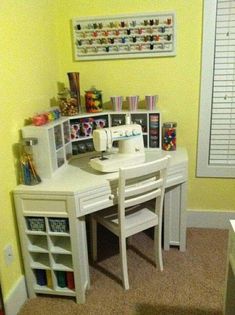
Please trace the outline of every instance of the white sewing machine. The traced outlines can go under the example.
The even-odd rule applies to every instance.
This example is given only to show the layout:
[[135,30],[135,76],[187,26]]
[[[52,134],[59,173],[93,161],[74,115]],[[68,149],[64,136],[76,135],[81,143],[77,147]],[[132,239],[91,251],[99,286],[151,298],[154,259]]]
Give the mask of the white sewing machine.
[[[99,171],[104,172],[113,172],[117,171],[121,167],[133,165],[144,162],[145,158],[144,146],[141,126],[137,124],[132,124],[128,125],[124,125],[107,128],[98,129],[94,130],[93,135],[93,139],[94,147],[96,151],[101,151],[101,156],[97,158],[91,158],[90,163],[91,167]],[[113,142],[118,140],[118,149],[113,147]]]

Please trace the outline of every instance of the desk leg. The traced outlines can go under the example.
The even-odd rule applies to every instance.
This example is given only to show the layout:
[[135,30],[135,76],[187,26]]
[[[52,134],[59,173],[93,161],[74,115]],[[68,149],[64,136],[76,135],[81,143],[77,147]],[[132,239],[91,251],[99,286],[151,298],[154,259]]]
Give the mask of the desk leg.
[[164,203],[164,250],[169,250],[170,246],[171,245],[175,246],[179,246],[181,251],[185,251],[186,245],[186,213],[185,209],[186,205],[186,184],[182,182],[182,184],[171,187],[166,189]]
[[85,303],[85,297],[86,291],[90,286],[89,266],[88,259],[87,243],[86,232],[86,225],[85,216],[77,218],[76,215],[76,209],[78,206],[74,197],[69,197],[67,201],[68,207],[69,216],[70,236],[72,254],[74,274],[74,278],[76,291],[76,297],[77,303]]
[[186,249],[186,221],[187,217],[186,216],[186,211],[187,191],[187,186],[186,182],[185,182],[181,184],[181,194],[180,213],[180,251],[185,251]]
[[163,229],[164,237],[164,250],[166,250],[168,251],[170,247],[170,238],[171,220],[170,215],[171,211],[171,194],[169,189],[166,189],[165,191],[164,204],[164,225]]

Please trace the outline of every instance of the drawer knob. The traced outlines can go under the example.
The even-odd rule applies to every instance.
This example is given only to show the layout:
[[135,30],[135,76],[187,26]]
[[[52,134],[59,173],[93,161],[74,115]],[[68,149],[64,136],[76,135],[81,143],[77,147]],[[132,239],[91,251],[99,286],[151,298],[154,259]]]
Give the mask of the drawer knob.
[[114,195],[112,193],[110,196],[109,194],[109,199],[112,200],[114,199]]

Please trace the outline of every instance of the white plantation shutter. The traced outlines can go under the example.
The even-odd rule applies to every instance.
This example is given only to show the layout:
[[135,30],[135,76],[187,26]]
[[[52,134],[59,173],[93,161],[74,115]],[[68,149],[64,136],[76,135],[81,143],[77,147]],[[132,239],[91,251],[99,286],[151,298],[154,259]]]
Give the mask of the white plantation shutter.
[[199,138],[198,145],[198,156],[197,175],[208,177],[235,177],[235,0],[204,0],[204,7],[203,38],[202,66],[200,112]]

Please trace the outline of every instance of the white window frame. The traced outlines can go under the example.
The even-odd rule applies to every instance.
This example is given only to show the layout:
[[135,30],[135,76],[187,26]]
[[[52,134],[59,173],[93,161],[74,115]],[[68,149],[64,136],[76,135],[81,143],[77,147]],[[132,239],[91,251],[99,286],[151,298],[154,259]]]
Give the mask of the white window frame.
[[213,165],[209,164],[210,137],[211,119],[211,110],[213,86],[213,73],[215,50],[214,52],[216,25],[216,20],[217,0],[204,0],[203,36],[202,58],[201,75],[201,83],[200,106],[199,122],[198,141],[197,171],[197,177],[235,177],[235,165]]

